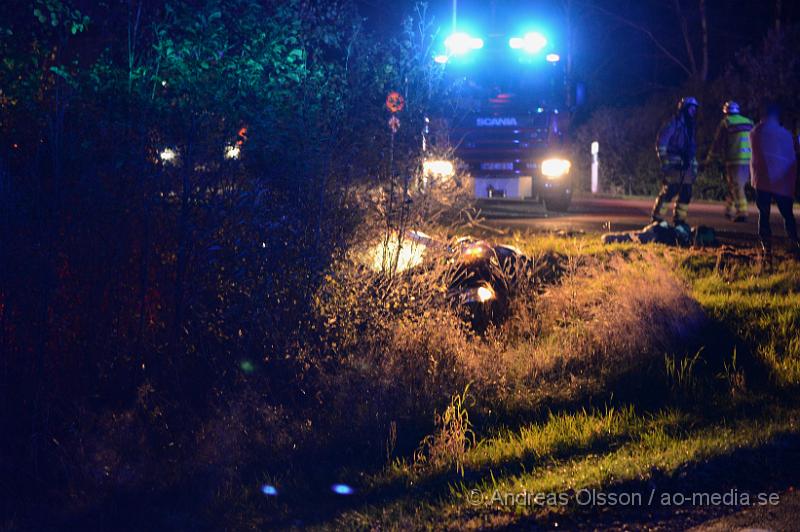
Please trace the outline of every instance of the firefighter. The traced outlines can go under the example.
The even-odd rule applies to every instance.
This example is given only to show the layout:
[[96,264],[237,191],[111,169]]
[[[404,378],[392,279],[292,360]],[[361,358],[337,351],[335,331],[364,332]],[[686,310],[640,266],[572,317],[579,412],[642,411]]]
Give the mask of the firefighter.
[[754,127],[750,134],[750,141],[753,149],[751,163],[752,185],[756,191],[756,201],[759,212],[758,230],[763,252],[762,258],[767,265],[771,265],[772,255],[770,218],[771,204],[774,200],[784,220],[785,229],[795,255],[800,251],[800,244],[793,209],[797,164],[793,135],[780,125],[780,109],[777,104],[770,103],[765,106],[762,120]]
[[753,121],[740,114],[740,108],[737,102],[728,101],[723,106],[724,117],[718,127],[710,150],[706,159],[706,166],[723,151],[725,171],[729,192],[726,200],[725,217],[736,222],[747,222],[747,199],[745,193],[745,186],[750,180],[750,162],[752,153],[749,134],[753,127]]
[[651,218],[655,222],[662,222],[666,216],[669,202],[677,196],[674,211],[673,221],[676,225],[685,224],[692,193],[692,186],[697,176],[698,168],[696,157],[696,115],[699,105],[698,101],[693,97],[686,97],[679,100],[677,112],[660,130],[657,137],[656,148],[662,172],[662,188],[655,202]]

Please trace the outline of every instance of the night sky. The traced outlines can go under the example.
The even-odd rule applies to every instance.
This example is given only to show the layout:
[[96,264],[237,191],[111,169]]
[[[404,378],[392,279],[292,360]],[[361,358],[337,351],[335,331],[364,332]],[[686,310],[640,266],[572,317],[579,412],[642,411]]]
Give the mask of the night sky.
[[[458,5],[459,28],[486,27],[494,17],[496,31],[505,31],[505,25],[526,21],[547,31],[549,38],[565,47],[566,35],[565,5],[572,5],[574,78],[586,82],[593,105],[624,105],[641,101],[659,90],[678,86],[686,81],[688,75],[663,54],[642,29],[652,32],[653,37],[677,58],[689,63],[679,20],[671,0],[544,0],[535,2],[501,0],[491,1],[459,0]],[[781,23],[787,25],[796,24],[800,19],[800,7],[796,2],[708,0],[706,4],[709,34],[709,81],[723,73],[737,51],[746,46],[758,45],[776,22],[776,2],[781,4]],[[410,1],[390,2],[360,0],[359,5],[368,27],[377,32],[390,33],[397,30],[403,17],[412,12],[415,3]],[[699,56],[700,40],[699,0],[682,0],[681,5],[694,44]],[[444,36],[450,31],[452,2],[448,0],[437,0],[429,3],[429,12]]]

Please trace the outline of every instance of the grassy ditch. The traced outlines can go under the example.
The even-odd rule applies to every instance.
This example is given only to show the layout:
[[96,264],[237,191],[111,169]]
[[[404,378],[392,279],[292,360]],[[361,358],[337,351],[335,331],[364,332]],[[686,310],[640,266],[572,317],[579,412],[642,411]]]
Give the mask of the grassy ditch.
[[[798,382],[798,345],[800,265],[787,259],[771,272],[762,272],[752,252],[730,248],[690,251],[628,245],[600,247],[591,236],[564,239],[556,236],[515,235],[509,239],[531,256],[563,256],[563,274],[556,283],[528,299],[520,297],[509,322],[482,338],[464,338],[466,349],[458,349],[453,369],[460,377],[438,393],[453,400],[437,407],[433,431],[413,453],[395,457],[382,472],[368,476],[347,510],[313,522],[322,527],[412,529],[427,528],[487,528],[568,522],[587,512],[574,500],[580,490],[620,490],[627,486],[646,494],[648,485],[673,486],[690,471],[713,462],[715,468],[685,482],[708,486],[748,486],[747,472],[721,475],[718,470],[738,470],[740,452],[755,452],[777,440],[797,435],[800,407],[791,397]],[[564,494],[572,500],[566,504],[509,504],[508,496],[521,493]],[[781,466],[778,462],[760,473],[773,473],[780,489]]]
[[[477,335],[446,300],[446,262],[387,276],[373,272],[357,254],[336,260],[312,296],[313,317],[299,329],[291,352],[268,356],[284,377],[278,381],[260,366],[237,363],[236,386],[220,396],[197,429],[174,441],[164,414],[171,408],[155,388],[141,388],[137,405],[92,425],[89,437],[63,442],[65,467],[83,467],[66,493],[60,522],[78,529],[128,516],[132,528],[286,529],[296,526],[342,529],[460,529],[564,524],[599,518],[595,509],[574,504],[579,490],[637,491],[681,485],[743,486],[755,476],[743,472],[741,453],[757,453],[785,437],[797,437],[800,407],[794,399],[800,368],[797,336],[799,264],[785,260],[772,272],[761,272],[753,255],[744,249],[682,250],[629,244],[602,246],[594,235],[515,234],[500,239],[521,249],[532,261],[530,272],[511,283],[508,319]],[[566,494],[572,504],[517,504],[513,496],[518,493]],[[758,472],[779,479],[792,469],[778,459],[758,461]],[[168,461],[155,444],[163,442],[189,459]],[[329,488],[338,482],[350,485],[355,494],[339,497]],[[133,441],[131,434],[150,435]]]

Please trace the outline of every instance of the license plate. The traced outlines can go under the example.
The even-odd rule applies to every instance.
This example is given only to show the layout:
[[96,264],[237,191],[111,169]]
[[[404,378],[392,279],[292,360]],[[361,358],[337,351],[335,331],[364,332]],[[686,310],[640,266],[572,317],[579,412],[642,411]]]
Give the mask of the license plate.
[[514,162],[487,162],[485,163],[481,163],[481,170],[514,170]]

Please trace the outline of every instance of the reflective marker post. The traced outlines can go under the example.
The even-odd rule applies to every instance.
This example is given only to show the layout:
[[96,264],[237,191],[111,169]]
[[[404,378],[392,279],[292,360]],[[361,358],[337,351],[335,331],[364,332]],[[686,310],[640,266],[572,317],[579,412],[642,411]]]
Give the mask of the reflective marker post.
[[591,153],[592,157],[591,168],[591,190],[592,194],[597,194],[599,186],[598,172],[598,168],[599,162],[598,163],[599,144],[598,140],[591,143]]

